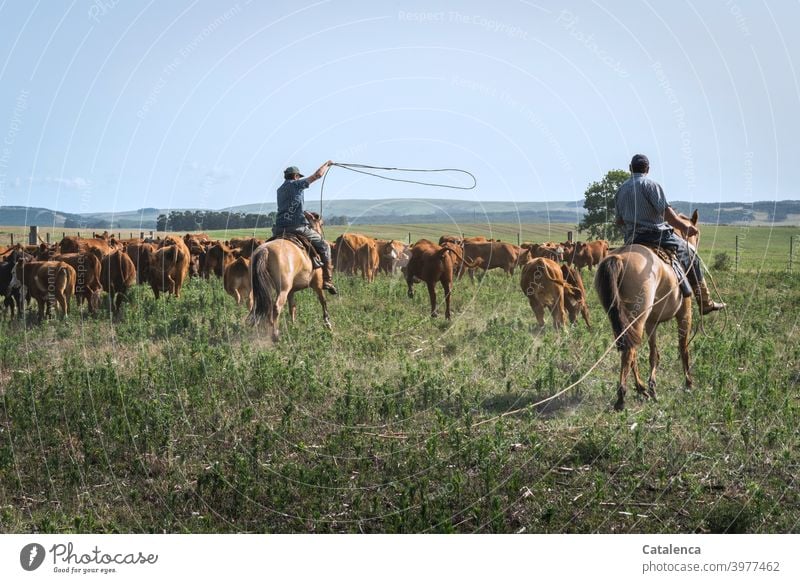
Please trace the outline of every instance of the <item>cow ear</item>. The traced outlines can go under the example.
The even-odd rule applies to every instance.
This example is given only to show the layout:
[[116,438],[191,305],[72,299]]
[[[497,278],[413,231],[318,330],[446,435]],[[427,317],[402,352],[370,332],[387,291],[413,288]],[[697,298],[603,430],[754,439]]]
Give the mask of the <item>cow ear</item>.
[[695,225],[697,224],[699,217],[698,209],[695,209],[692,215],[691,220],[692,224]]

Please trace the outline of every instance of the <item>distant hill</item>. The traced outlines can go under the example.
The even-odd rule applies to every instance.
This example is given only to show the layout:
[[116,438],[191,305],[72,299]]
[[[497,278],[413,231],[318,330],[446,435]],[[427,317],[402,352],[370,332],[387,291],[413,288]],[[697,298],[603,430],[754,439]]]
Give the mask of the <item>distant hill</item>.
[[[584,216],[583,201],[521,202],[497,201],[476,201],[444,199],[343,199],[324,202],[324,214],[328,216],[346,216],[352,224],[396,224],[464,222],[475,223],[489,222],[556,223],[576,224]],[[130,229],[155,230],[158,214],[167,214],[172,210],[198,210],[194,209],[169,209],[147,208],[124,212],[66,213],[43,208],[16,206],[1,206],[0,211],[0,225],[9,226],[34,225],[64,227],[80,226],[99,229]],[[700,203],[676,201],[671,204],[678,210],[689,215],[696,207],[704,223],[743,225],[800,225],[800,201],[796,200],[779,201]],[[276,210],[275,202],[228,207],[220,210],[236,213],[268,213]],[[310,210],[318,209],[318,202],[309,197],[306,204]]]

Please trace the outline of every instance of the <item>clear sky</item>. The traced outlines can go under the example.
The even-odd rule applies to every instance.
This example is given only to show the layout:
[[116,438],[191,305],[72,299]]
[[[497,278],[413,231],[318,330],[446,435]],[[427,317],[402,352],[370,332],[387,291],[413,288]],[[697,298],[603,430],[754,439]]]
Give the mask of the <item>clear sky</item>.
[[398,185],[333,169],[326,185],[326,198],[430,197],[532,201],[580,199],[587,184],[612,168],[625,168],[633,152],[650,156],[653,177],[664,185],[669,199],[707,202],[797,199],[800,180],[800,38],[794,29],[800,20],[800,3],[735,0],[554,2],[401,0],[396,2],[209,0],[0,0],[0,204],[48,207],[68,212],[119,211],[141,208],[215,208],[274,200],[284,167],[293,164],[310,173],[325,159],[388,166],[465,168],[477,175],[478,189],[467,192]]

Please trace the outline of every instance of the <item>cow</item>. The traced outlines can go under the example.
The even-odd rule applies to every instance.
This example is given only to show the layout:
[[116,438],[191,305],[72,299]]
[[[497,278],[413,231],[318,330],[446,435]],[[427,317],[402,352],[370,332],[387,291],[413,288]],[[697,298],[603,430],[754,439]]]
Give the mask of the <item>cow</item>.
[[81,253],[94,250],[102,256],[111,252],[114,248],[109,240],[98,238],[82,238],[75,236],[64,236],[59,244],[59,249],[61,254],[70,253]]
[[256,248],[263,243],[263,241],[253,237],[249,238],[233,238],[229,241],[231,249],[237,249],[240,251],[239,256],[249,259]]
[[552,313],[554,329],[559,330],[564,326],[567,319],[565,297],[568,294],[576,298],[584,298],[580,291],[565,281],[563,273],[559,264],[553,260],[541,257],[537,257],[532,259],[523,266],[520,283],[522,291],[527,297],[540,328],[544,328],[544,312],[545,308]]
[[168,236],[161,242],[161,246],[152,257],[149,267],[150,283],[156,299],[158,299],[160,292],[170,293],[180,298],[180,293],[183,283],[187,277],[189,268],[190,256],[188,249],[181,238]]
[[4,311],[9,311],[12,319],[15,314],[15,310],[18,308],[21,315],[25,307],[24,305],[20,287],[12,287],[11,284],[13,277],[13,273],[18,259],[21,258],[25,261],[31,261],[35,258],[32,255],[25,253],[20,245],[16,245],[3,251],[2,256],[2,262],[0,262],[0,293],[3,297],[3,303]]
[[464,258],[458,246],[447,241],[441,246],[422,238],[411,247],[411,255],[407,265],[403,269],[408,287],[408,297],[413,299],[413,283],[421,281],[426,283],[428,289],[431,306],[431,317],[437,317],[436,283],[441,283],[445,296],[446,311],[445,316],[446,320],[451,320],[451,294],[453,279],[454,258],[469,268],[477,267],[474,263]]
[[126,246],[125,250],[126,254],[130,257],[134,265],[137,277],[137,284],[145,284],[150,282],[150,265],[156,253],[156,247],[150,243],[134,243]]
[[579,271],[573,267],[562,263],[561,269],[564,281],[573,288],[565,288],[565,307],[571,324],[576,324],[578,312],[582,315],[588,329],[591,329],[586,291]]
[[528,254],[530,258],[543,257],[558,262],[563,261],[564,259],[565,248],[562,244],[547,242],[539,244],[526,242],[521,245],[522,248],[528,250]]
[[223,282],[225,291],[234,298],[238,306],[245,300],[249,309],[251,306],[251,289],[250,266],[250,259],[241,256],[229,264],[224,271]]
[[119,312],[122,302],[127,296],[129,290],[137,281],[137,272],[133,261],[127,253],[121,250],[117,250],[105,256],[101,262],[101,284],[109,296],[109,307],[115,313]]
[[49,317],[51,305],[55,303],[62,313],[62,317],[67,317],[69,302],[74,293],[77,277],[75,269],[67,263],[62,261],[35,261],[25,262],[24,258],[19,258],[12,273],[11,287],[21,287],[23,297],[27,292],[37,301],[39,320],[44,320],[46,305],[47,313]]
[[377,240],[379,261],[379,272],[391,275],[395,273],[398,261],[402,258],[406,251],[407,246],[402,242],[395,240]]
[[576,242],[572,262],[575,267],[579,270],[584,267],[588,267],[589,271],[592,271],[593,266],[598,264],[608,255],[609,247],[608,241],[604,240],[597,240],[586,242]]
[[[490,269],[502,268],[507,275],[513,275],[515,269],[517,265],[520,251],[516,246],[507,243],[497,242],[474,242],[465,240],[463,246],[463,257],[472,262],[482,269],[484,273]],[[469,270],[470,280],[474,279],[474,269]]]
[[197,256],[205,250],[204,241],[193,235],[187,234],[183,238],[184,244],[188,247],[189,251],[192,256]]
[[95,313],[100,303],[100,296],[103,288],[101,282],[101,263],[94,252],[87,251],[82,253],[63,253],[59,255],[52,256],[51,261],[61,261],[69,264],[76,271],[76,279],[74,293],[79,307],[86,300],[90,314]]
[[358,270],[362,271],[362,276],[370,282],[374,277],[374,273],[378,268],[379,261],[377,247],[374,239],[365,235],[346,233],[336,238],[336,261],[335,268],[342,273],[353,275]]
[[224,273],[225,268],[233,259],[232,253],[230,247],[221,242],[216,242],[207,249],[203,262],[202,269],[202,274],[205,279],[209,278],[211,273],[214,273],[217,277],[222,278]]

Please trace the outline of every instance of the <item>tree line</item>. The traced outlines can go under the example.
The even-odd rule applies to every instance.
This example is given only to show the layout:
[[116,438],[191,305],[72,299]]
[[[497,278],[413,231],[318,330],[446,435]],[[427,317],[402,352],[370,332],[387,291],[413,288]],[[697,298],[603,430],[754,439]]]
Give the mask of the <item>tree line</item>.
[[[161,214],[157,217],[156,226],[157,231],[197,231],[252,228],[268,228],[274,226],[277,214],[275,211],[266,214],[254,213],[243,213],[224,211],[199,211],[183,210],[185,211],[172,211],[167,215]],[[325,218],[325,225],[344,225],[348,224],[347,216],[332,216]]]

